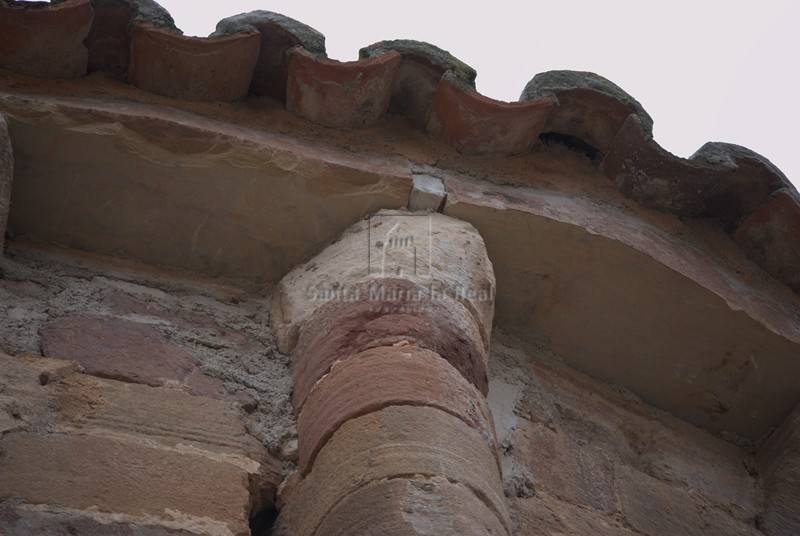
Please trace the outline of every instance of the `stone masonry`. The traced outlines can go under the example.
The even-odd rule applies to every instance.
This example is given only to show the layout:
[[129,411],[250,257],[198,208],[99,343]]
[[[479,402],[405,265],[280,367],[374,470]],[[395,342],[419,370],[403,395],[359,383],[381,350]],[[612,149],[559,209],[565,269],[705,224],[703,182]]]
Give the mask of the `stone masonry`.
[[497,534],[507,536],[798,536],[800,525],[800,193],[766,157],[738,145],[710,141],[687,159],[670,154],[653,137],[654,120],[634,97],[597,73],[553,70],[533,76],[516,102],[498,102],[475,89],[476,71],[434,44],[401,39],[369,44],[354,62],[328,58],[322,33],[280,14],[257,10],[223,19],[210,37],[185,37],[167,11],[152,0],[0,0],[0,535],[228,536]]

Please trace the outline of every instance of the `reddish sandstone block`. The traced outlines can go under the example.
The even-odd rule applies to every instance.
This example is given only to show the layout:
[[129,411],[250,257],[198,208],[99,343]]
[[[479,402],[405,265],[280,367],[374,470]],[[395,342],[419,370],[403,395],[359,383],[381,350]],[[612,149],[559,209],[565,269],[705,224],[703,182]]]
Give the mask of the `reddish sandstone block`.
[[261,36],[258,31],[252,30],[231,35],[203,38],[182,36],[170,30],[157,27],[149,23],[139,22],[133,27],[129,73],[129,81],[141,89],[177,98],[208,101],[231,101],[243,99],[247,95],[259,53]]
[[493,100],[467,88],[452,79],[452,75],[445,75],[439,83],[433,105],[433,115],[428,126],[430,132],[463,153],[470,154],[498,153],[513,154],[526,151],[533,147],[553,108],[554,100],[548,97],[521,103],[509,103]]
[[41,330],[41,345],[44,356],[77,361],[90,374],[118,380],[162,386],[167,380],[183,380],[195,368],[195,360],[190,354],[170,342],[153,327],[122,319],[111,317],[78,315],[56,319]]
[[629,526],[640,533],[650,536],[674,536],[679,534],[689,536],[704,536],[710,534],[721,536],[757,536],[762,534],[751,526],[735,519],[722,509],[714,507],[702,499],[679,487],[666,484],[658,480],[626,466],[617,467],[616,478],[622,513]]
[[330,510],[350,493],[372,482],[402,478],[442,477],[454,484],[459,484],[478,493],[504,527],[510,528],[501,481],[494,453],[477,431],[453,415],[429,407],[394,406],[346,421],[320,452],[313,469],[288,496],[273,531],[274,536],[308,536],[319,533],[315,531]]
[[170,510],[183,515],[210,519],[224,524],[231,533],[242,536],[249,533],[248,520],[251,500],[248,487],[249,476],[246,470],[233,464],[178,449],[155,448],[144,443],[99,435],[14,433],[4,436],[0,441],[0,475],[0,500],[18,498],[30,503],[57,505],[81,510],[93,508],[103,512],[115,512],[137,516],[151,515],[155,520],[172,517],[164,513]]
[[[328,372],[335,361],[343,360],[366,349],[406,342],[435,352],[448,361],[485,396],[488,388],[487,371],[487,358],[479,328],[473,318],[463,305],[446,296],[431,299],[430,294],[418,284],[408,280],[382,279],[358,285],[353,293],[369,297],[370,285],[379,283],[386,292],[384,300],[331,301],[319,307],[305,323],[293,356],[293,406],[299,412],[309,392],[317,381]],[[408,299],[413,295],[422,296],[420,301]]]
[[310,470],[319,451],[341,425],[350,419],[394,405],[430,406],[456,416],[478,432],[482,439],[496,452],[497,447],[492,418],[485,399],[481,393],[465,380],[455,368],[435,353],[413,346],[373,348],[336,364],[328,375],[321,379],[309,396],[298,418],[300,472],[305,475]]
[[331,127],[354,128],[371,126],[381,120],[387,112],[397,71],[400,64],[400,54],[392,51],[377,57],[351,62],[340,62],[317,57],[302,48],[294,48],[291,53],[287,86],[286,105],[288,110],[313,121]]
[[521,420],[513,434],[513,456],[526,470],[532,477],[537,491],[542,491],[563,501],[588,508],[607,515],[613,514],[616,509],[616,497],[614,491],[614,470],[612,461],[608,454],[593,444],[580,444],[567,435],[564,431],[554,430],[547,425]]
[[666,427],[662,428],[648,438],[642,447],[636,462],[636,467],[649,475],[676,486],[691,489],[713,503],[722,506],[742,520],[755,518],[757,508],[753,479],[748,472],[746,464],[747,454],[735,446],[704,431],[687,428],[678,432]]
[[509,499],[509,510],[518,530],[516,536],[564,535],[577,536],[636,536],[637,534],[621,526],[620,521],[613,515],[603,515],[594,510],[582,508],[573,504],[554,499],[546,494],[541,494],[533,497],[521,499]]
[[66,78],[84,76],[87,70],[88,52],[83,42],[91,27],[93,15],[91,0],[66,0],[60,3],[26,2],[12,0],[0,4],[0,66],[15,71],[50,78]]
[[786,284],[794,290],[800,293],[800,200],[797,193],[788,189],[778,191],[772,198],[758,209],[741,224],[733,234],[734,238],[749,257],[777,279]]
[[349,494],[328,513],[315,534],[329,536],[409,536],[423,534],[442,536],[473,536],[508,535],[507,531],[495,514],[473,491],[462,485],[451,483],[439,476],[427,479],[398,479],[373,482]]

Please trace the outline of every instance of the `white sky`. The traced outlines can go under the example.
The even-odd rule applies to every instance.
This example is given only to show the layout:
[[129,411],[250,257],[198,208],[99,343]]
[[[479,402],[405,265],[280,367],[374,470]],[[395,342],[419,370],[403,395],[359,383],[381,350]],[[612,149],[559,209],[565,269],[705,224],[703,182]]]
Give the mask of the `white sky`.
[[430,42],[448,51],[477,70],[477,89],[487,97],[515,102],[528,80],[540,72],[557,69],[593,71],[611,80],[641,102],[655,122],[655,138],[663,147],[679,156],[687,157],[707,141],[725,141],[745,146],[767,157],[800,187],[800,166],[795,129],[800,128],[800,58],[800,0],[727,1],[705,0],[663,2],[612,0],[600,1],[552,0],[545,2],[466,2],[403,0],[396,2],[265,0],[230,0],[226,2],[199,2],[195,0],[159,0],[186,34],[205,36],[213,31],[217,21],[230,15],[260,9],[283,13],[324,33],[329,57],[343,61],[356,60],[359,48],[381,40],[404,38]]

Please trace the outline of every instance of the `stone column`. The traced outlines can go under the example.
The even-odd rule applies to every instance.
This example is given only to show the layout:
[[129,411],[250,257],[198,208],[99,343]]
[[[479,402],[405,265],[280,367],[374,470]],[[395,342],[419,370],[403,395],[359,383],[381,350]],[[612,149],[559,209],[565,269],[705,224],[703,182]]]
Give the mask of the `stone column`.
[[11,191],[13,175],[13,154],[7,121],[4,115],[0,115],[0,256],[3,252],[4,241],[10,209]]
[[494,427],[485,397],[487,389],[487,359],[494,305],[495,279],[482,239],[470,224],[438,214],[383,211],[355,225],[313,259],[291,271],[275,289],[272,319],[281,351],[293,354],[293,404],[298,417],[299,469],[284,485],[281,510],[274,533],[280,535],[460,535],[510,534],[510,524],[505,505]]

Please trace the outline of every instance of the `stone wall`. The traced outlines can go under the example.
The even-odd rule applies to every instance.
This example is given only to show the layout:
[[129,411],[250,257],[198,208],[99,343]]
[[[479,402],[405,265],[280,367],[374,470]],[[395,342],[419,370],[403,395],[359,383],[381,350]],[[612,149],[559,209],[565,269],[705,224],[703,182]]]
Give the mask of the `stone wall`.
[[757,472],[752,453],[649,406],[624,389],[589,378],[560,362],[545,346],[534,346],[500,333],[494,333],[489,401],[494,413],[503,457],[504,483],[517,535],[523,536],[543,534],[672,536],[677,535],[757,535],[761,513]]
[[[139,264],[16,241],[0,261],[0,453],[0,525],[6,534],[250,534],[270,534],[278,484],[296,468],[297,450],[288,359],[276,349],[268,314],[271,302],[269,289],[241,289],[181,273],[155,269]],[[735,445],[648,405],[624,389],[589,378],[564,364],[544,345],[530,344],[495,330],[490,357],[488,402],[493,414],[501,457],[506,502],[514,535],[751,535],[788,536],[796,533],[798,494],[795,472],[797,439],[796,414],[754,455],[755,444]],[[423,504],[432,500],[431,489],[418,489],[417,498]]]
[[[599,74],[554,70],[533,77],[517,102],[496,102],[475,90],[476,71],[431,43],[385,40],[362,49],[356,62],[326,59],[323,34],[295,20],[262,10],[229,18],[209,38],[182,36],[167,12],[151,0],[0,1],[0,534],[339,534],[688,534],[798,536],[800,515],[798,418],[800,358],[800,194],[769,160],[741,146],[709,142],[688,159],[669,154],[652,137],[653,120],[634,98]],[[435,243],[441,258],[434,271],[443,288],[490,288],[490,300],[434,300],[416,314],[384,314],[361,302],[311,305],[304,292],[309,281],[336,293],[342,281],[363,286],[364,253],[353,248],[388,243],[341,234],[386,210],[436,212],[460,230]],[[399,275],[409,259],[387,253],[381,259]],[[425,281],[397,277],[393,289],[425,288]]]
[[273,519],[276,488],[296,458],[295,425],[289,402],[290,382],[286,358],[277,352],[268,324],[269,296],[138,264],[17,242],[0,261],[0,489],[0,534],[188,534],[243,535]]

